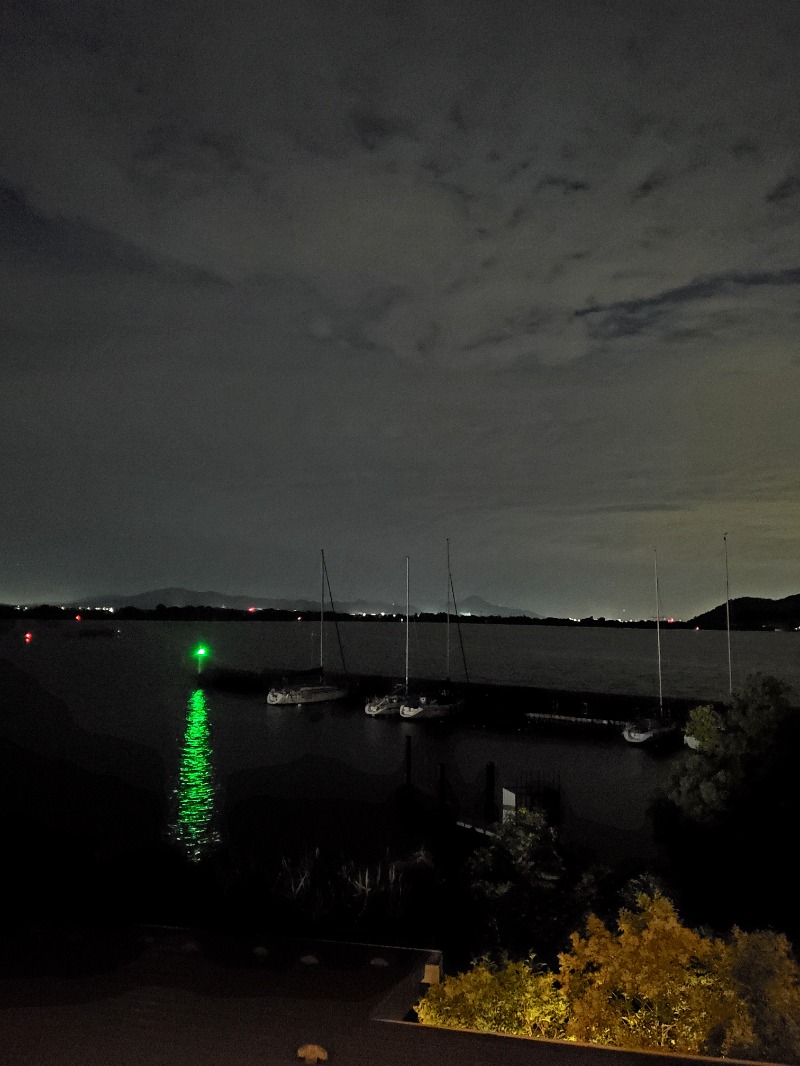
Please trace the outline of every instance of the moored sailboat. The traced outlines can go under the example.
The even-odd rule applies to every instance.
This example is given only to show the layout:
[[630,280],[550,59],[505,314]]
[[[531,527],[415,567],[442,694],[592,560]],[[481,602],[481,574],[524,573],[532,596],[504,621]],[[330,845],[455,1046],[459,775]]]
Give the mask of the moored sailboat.
[[[339,682],[326,681],[324,663],[324,620],[326,583],[330,594],[330,589],[325,561],[324,549],[321,553],[320,641],[319,681],[273,687],[268,691],[267,700],[268,705],[302,705],[310,703],[328,702],[344,698],[348,695],[348,688]],[[342,661],[344,666],[344,658],[342,653]],[[333,610],[332,596],[331,605]]]
[[654,552],[654,571],[656,606],[657,663],[658,667],[658,714],[633,720],[625,723],[621,734],[627,742],[635,744],[653,744],[672,737],[678,730],[677,723],[665,715],[663,704],[662,668],[660,632],[660,599],[657,552]]
[[365,714],[374,717],[391,717],[400,715],[404,701],[408,698],[409,684],[409,560],[406,556],[406,601],[405,624],[405,679],[404,684],[397,684],[389,694],[370,697],[365,704]]
[[[457,620],[458,613],[454,592],[450,566],[449,539],[447,539],[447,571],[448,575],[446,633],[446,681],[439,691],[410,696],[401,704],[400,716],[407,719],[446,717],[462,711],[465,706],[465,700],[452,689],[450,682],[450,608],[452,600],[455,615]],[[461,646],[465,677],[469,680],[462,641]]]

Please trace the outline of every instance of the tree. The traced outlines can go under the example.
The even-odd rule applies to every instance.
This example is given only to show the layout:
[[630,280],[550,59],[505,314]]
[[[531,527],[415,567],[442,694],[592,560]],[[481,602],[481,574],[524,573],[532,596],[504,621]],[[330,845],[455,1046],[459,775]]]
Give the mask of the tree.
[[707,744],[702,744],[699,753],[687,754],[669,786],[668,796],[685,817],[700,824],[712,825],[728,813],[732,805],[751,793],[769,774],[771,761],[776,751],[776,741],[788,715],[787,685],[775,678],[760,673],[749,677],[742,688],[734,693],[718,726],[706,711],[711,708],[696,708],[694,714],[708,726],[706,733]]
[[593,915],[588,918],[585,937],[573,932],[570,952],[561,955],[558,978],[569,1005],[568,1037],[584,1041],[630,1048],[658,1048],[688,1054],[728,1054],[730,1047],[751,1044],[755,1039],[747,1002],[736,990],[723,944],[712,938],[706,938],[682,925],[672,903],[660,894],[653,897],[642,894],[635,910],[621,909],[615,934]]
[[719,743],[719,739],[724,727],[724,721],[720,712],[710,704],[694,707],[689,714],[686,727],[686,734],[696,740],[699,750],[709,752]]
[[732,1047],[730,1052],[737,1057],[789,1063],[800,1063],[800,971],[785,936],[768,931],[744,932],[734,927],[730,945],[730,965],[733,981],[747,1004],[753,1021],[754,1039],[750,1046]]
[[539,957],[560,947],[576,921],[585,914],[594,883],[591,874],[572,879],[557,846],[557,835],[541,808],[530,809],[520,808],[511,816],[492,827],[486,845],[473,854],[467,865],[467,875],[474,913],[471,917],[471,927],[476,934],[475,954],[488,955],[500,961],[510,957],[525,958],[534,944]]
[[796,787],[797,753],[800,743],[800,714],[788,704],[786,684],[773,677],[755,673],[736,691],[723,713],[724,724],[712,746],[682,756],[662,801],[654,805],[657,833],[671,859],[670,882],[681,885],[681,904],[696,922],[712,914],[717,925],[783,929],[793,942],[800,942],[800,914],[797,907],[794,851],[787,846],[787,828],[800,820],[800,793]]
[[441,983],[430,986],[426,995],[416,1006],[417,1017],[422,1024],[446,1026],[532,1037],[558,1038],[564,1036],[567,1011],[566,998],[559,989],[554,975],[547,970],[537,969],[532,957],[526,960],[507,963],[499,968],[484,958],[468,972],[446,977]]
[[432,986],[416,1008],[420,1022],[535,1037],[569,1039],[640,1050],[661,1049],[679,1053],[743,1058],[800,1065],[800,971],[785,936],[765,931],[746,933],[735,927],[727,939],[704,934],[682,924],[671,900],[657,892],[640,894],[634,906],[620,909],[615,932],[593,914],[587,919],[585,936],[573,932],[570,951],[560,954],[557,974],[534,964],[534,958],[495,966],[485,957],[470,970]]

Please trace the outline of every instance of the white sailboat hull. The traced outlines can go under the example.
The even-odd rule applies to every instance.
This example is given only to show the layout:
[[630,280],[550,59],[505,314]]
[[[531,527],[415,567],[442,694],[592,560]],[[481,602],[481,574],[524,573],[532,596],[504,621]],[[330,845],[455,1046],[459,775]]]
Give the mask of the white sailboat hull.
[[651,743],[655,741],[664,739],[673,735],[676,728],[674,722],[655,719],[643,719],[627,723],[623,729],[622,734],[626,741],[634,744]]
[[311,685],[292,688],[271,689],[267,696],[267,704],[272,705],[301,705],[314,703],[334,701],[343,698],[347,695],[347,690],[341,686],[333,685]]
[[370,716],[375,717],[388,717],[400,715],[404,696],[391,694],[366,700],[365,709],[365,713]]
[[466,701],[458,699],[427,697],[423,696],[402,705],[400,709],[400,716],[407,719],[434,718],[440,718],[454,714],[463,709]]

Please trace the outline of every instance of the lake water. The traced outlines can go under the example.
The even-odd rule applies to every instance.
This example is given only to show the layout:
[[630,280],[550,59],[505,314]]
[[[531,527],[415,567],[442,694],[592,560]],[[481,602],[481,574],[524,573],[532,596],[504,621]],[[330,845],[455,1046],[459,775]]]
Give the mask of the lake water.
[[[345,703],[296,708],[267,706],[263,695],[248,697],[203,687],[190,658],[193,648],[202,640],[214,662],[249,670],[297,669],[319,662],[319,623],[212,622],[142,622],[120,622],[121,639],[77,639],[75,624],[30,623],[33,639],[26,645],[21,626],[9,626],[1,638],[0,655],[62,705],[81,729],[145,746],[161,756],[174,798],[172,832],[189,847],[203,847],[217,833],[229,783],[252,778],[285,800],[314,798],[321,806],[349,792],[353,798],[375,803],[404,781],[409,742],[413,784],[434,793],[441,772],[466,813],[478,808],[489,761],[495,765],[498,788],[529,782],[559,783],[563,804],[562,836],[565,842],[584,846],[608,862],[656,855],[646,811],[682,752],[660,756],[626,743],[620,736],[564,735],[369,718],[359,705]],[[603,693],[657,694],[658,680],[655,631],[472,624],[460,627],[471,680]],[[702,700],[725,698],[729,687],[726,633],[661,628],[663,695]],[[403,675],[405,654],[404,624],[347,622],[325,627],[326,660],[337,666],[340,636],[348,669],[353,673]],[[800,633],[733,633],[734,685],[756,669],[779,677],[800,691]],[[446,626],[414,623],[409,638],[412,677],[438,677],[445,672]],[[461,654],[456,626],[450,626],[451,675],[458,680]]]

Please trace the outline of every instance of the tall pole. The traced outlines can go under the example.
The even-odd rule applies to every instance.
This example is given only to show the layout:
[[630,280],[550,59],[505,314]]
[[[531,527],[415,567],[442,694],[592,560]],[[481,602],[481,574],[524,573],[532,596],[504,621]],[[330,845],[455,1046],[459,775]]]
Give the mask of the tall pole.
[[405,693],[409,692],[409,556],[405,555],[405,560]]
[[447,562],[447,605],[446,628],[446,680],[450,680],[450,613],[451,591],[450,560],[449,538],[448,537],[446,542]]
[[729,693],[732,693],[732,667],[731,650],[730,627],[730,597],[729,580],[728,559],[727,536],[727,531],[723,536],[725,565],[726,597],[726,622],[729,684]]
[[321,549],[321,586],[320,609],[320,670],[324,670],[324,608],[325,586],[325,570],[324,549]]
[[656,609],[656,626],[657,640],[658,662],[659,705],[659,714],[663,715],[662,673],[661,656],[660,627],[660,601],[658,571],[657,549],[654,549],[654,566]]

